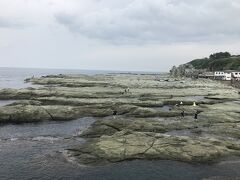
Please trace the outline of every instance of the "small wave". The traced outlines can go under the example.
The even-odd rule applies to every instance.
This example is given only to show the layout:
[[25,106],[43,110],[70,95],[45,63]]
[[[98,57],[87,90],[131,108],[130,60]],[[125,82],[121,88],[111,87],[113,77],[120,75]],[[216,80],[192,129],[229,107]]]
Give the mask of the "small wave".
[[75,164],[76,162],[76,158],[72,156],[73,155],[69,152],[71,151],[65,150],[61,152],[63,156],[67,161],[68,162]]
[[11,141],[16,141],[21,140],[19,138],[15,137],[7,137],[9,138],[4,138],[0,139],[0,143],[2,140],[2,142]]
[[76,165],[80,167],[86,167],[88,166],[78,163],[77,158],[75,158],[69,150],[65,150],[60,152],[62,153],[64,159],[69,163],[74,164],[72,165]]
[[223,161],[217,164],[221,165],[234,164],[240,164],[240,159],[236,160],[229,160]]
[[20,138],[11,138],[8,140],[12,141],[16,141]]
[[62,139],[58,137],[43,136],[39,136],[37,137],[32,138],[33,141],[52,141],[50,142],[56,141]]

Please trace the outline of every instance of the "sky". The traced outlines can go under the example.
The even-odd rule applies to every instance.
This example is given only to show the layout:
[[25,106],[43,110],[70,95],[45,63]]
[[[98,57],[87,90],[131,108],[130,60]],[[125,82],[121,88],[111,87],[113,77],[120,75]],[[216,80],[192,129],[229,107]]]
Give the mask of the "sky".
[[47,68],[103,70],[146,71],[166,72],[174,65],[185,63],[193,59],[207,57],[212,53],[223,51],[228,51],[233,54],[240,54],[240,0],[194,0],[0,0],[0,67],[24,67]]

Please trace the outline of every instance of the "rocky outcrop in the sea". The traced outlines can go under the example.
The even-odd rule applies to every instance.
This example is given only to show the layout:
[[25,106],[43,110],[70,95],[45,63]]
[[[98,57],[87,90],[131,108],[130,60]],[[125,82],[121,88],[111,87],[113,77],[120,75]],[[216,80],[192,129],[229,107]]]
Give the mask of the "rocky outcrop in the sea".
[[172,118],[146,119],[141,119],[137,118],[127,119],[120,118],[116,119],[102,119],[97,121],[87,130],[79,135],[88,139],[86,143],[83,146],[75,147],[68,149],[68,157],[73,159],[82,164],[95,165],[105,163],[136,159],[161,159],[178,160],[188,162],[196,162],[209,163],[215,162],[222,158],[230,156],[240,156],[240,150],[239,136],[240,118],[237,107],[228,113],[220,111],[219,107],[225,107],[220,105],[214,110],[206,110],[203,114],[199,114],[200,118],[194,121],[191,116],[179,119],[178,117]]
[[[158,117],[178,117],[181,110],[176,104],[181,102],[185,105],[192,105],[194,101],[198,104],[215,104],[221,101],[235,98],[239,95],[224,85],[210,82],[186,80],[179,81],[172,79],[166,80],[160,78],[156,81],[155,75],[123,75],[73,76],[66,76],[60,75],[58,76],[49,76],[38,78],[33,78],[27,81],[46,85],[38,88],[10,89],[4,89],[0,90],[0,99],[5,100],[21,100],[7,106],[0,107],[0,122],[31,122],[51,120],[69,120],[86,116],[101,117],[112,115],[113,110],[117,110],[118,115],[124,115],[127,117],[137,117],[141,118]],[[187,108],[185,114],[193,115],[195,109]],[[125,86],[129,87],[131,92],[125,92],[126,88],[121,88]],[[69,88],[69,83],[73,84]],[[217,90],[214,86],[219,87]],[[229,91],[227,94],[225,90]]]
[[[0,100],[17,100],[16,102],[0,107],[0,123],[19,123],[47,121],[66,121],[89,116],[97,118],[89,129],[78,135],[87,139],[86,143],[77,147],[69,147],[67,153],[68,157],[84,164],[100,164],[106,162],[115,162],[134,159],[169,159],[190,162],[211,162],[227,156],[239,156],[240,120],[240,95],[236,89],[218,82],[205,79],[194,80],[189,78],[176,79],[165,75],[111,74],[113,75],[96,75],[92,76],[80,75],[53,75],[36,78],[30,78],[26,81],[42,86],[35,88],[11,89],[4,89],[0,90]],[[197,112],[197,119],[194,118]],[[115,111],[116,115],[112,116]]]
[[199,74],[203,73],[204,72],[206,71],[204,69],[200,70],[202,69],[196,69],[192,66],[194,65],[188,64],[183,64],[181,65],[177,66],[179,67],[173,66],[172,69],[170,71],[170,75],[173,77],[177,78],[182,77],[197,78]]
[[239,154],[240,145],[234,148],[227,148],[228,145],[229,144],[215,139],[208,140],[210,139],[193,138],[181,136],[173,136],[156,133],[144,132],[121,131],[109,136],[104,135],[99,138],[90,140],[82,146],[71,149],[69,149],[68,154],[70,158],[72,157],[76,159],[79,163],[92,165],[94,164],[124,161],[124,160],[141,159],[166,159],[183,161],[188,162],[197,162],[206,163],[213,162],[218,158],[227,156],[232,155]]

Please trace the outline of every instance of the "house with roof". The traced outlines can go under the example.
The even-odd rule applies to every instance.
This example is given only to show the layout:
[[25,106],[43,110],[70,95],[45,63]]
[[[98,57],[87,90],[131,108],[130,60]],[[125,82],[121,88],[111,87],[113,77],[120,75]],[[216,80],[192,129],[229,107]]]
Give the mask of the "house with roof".
[[223,71],[215,71],[214,74],[214,79],[217,80],[224,80],[225,78],[225,72]]
[[232,77],[232,73],[229,71],[225,71],[224,74],[225,75],[223,80],[230,81],[231,81]]
[[212,72],[205,72],[198,74],[198,78],[203,78],[210,79],[214,79],[214,73]]
[[236,81],[240,81],[240,71],[234,71],[230,74],[232,75],[232,79]]
[[240,74],[239,72],[235,72],[234,70],[234,72],[231,70],[226,70],[224,71],[218,71],[214,72],[214,79],[217,80],[231,81],[233,79],[239,79],[240,81]]

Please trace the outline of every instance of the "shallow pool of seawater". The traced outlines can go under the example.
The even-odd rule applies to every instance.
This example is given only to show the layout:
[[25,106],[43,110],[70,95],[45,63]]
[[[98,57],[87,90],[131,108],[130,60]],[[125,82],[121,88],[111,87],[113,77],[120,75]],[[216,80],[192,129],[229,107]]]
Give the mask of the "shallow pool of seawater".
[[0,100],[0,107],[3,106],[11,104],[17,101],[15,100]]
[[205,97],[203,96],[185,96],[184,99],[186,101],[201,101],[205,100]]
[[0,126],[0,140],[4,139],[19,138],[23,138],[21,139],[28,138],[33,138],[45,136],[63,138],[68,138],[74,136],[75,136],[81,132],[89,127],[95,120],[96,119],[89,117],[85,117],[87,118],[81,118],[76,120],[63,122],[64,121],[56,121],[39,123],[35,123],[17,124],[19,125],[12,124],[4,125]]
[[79,144],[84,143],[84,139],[79,138],[75,136],[90,126],[96,119],[90,118],[82,118],[77,120],[65,122],[52,122],[28,124],[16,125],[5,125],[0,127],[0,178],[5,180],[20,179],[76,179],[99,180],[130,179],[185,179],[200,179],[211,176],[240,176],[239,167],[240,169],[240,161],[231,161],[223,163],[211,165],[188,164],[180,162],[160,160],[152,161],[141,161],[137,160],[133,161],[129,161],[98,167],[88,167],[80,166],[74,163],[70,162],[64,157],[62,152],[66,149]]
[[165,112],[171,111],[172,107],[169,105],[165,105],[161,107],[154,107],[153,109],[161,111],[167,111]]

